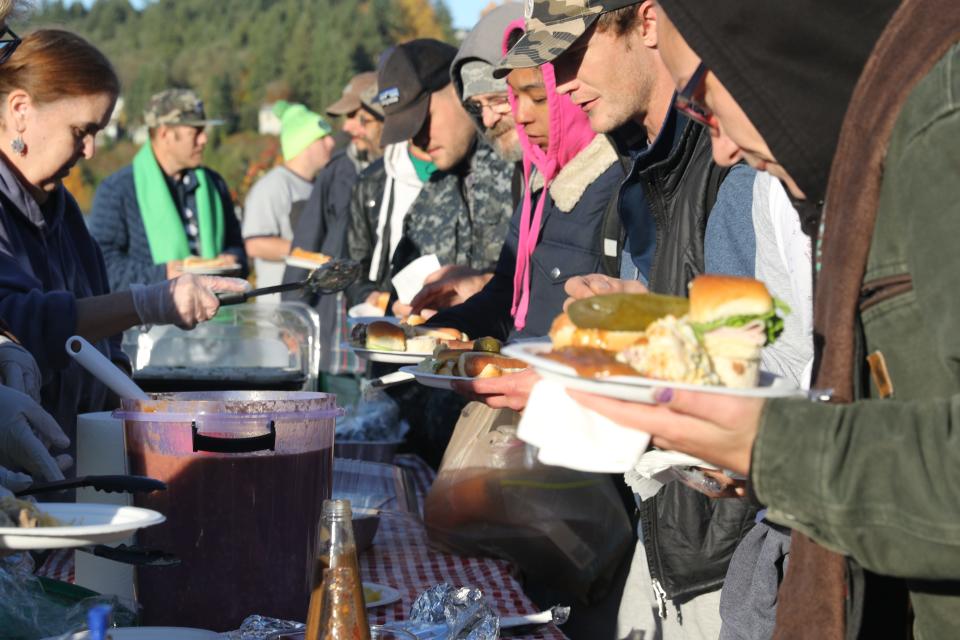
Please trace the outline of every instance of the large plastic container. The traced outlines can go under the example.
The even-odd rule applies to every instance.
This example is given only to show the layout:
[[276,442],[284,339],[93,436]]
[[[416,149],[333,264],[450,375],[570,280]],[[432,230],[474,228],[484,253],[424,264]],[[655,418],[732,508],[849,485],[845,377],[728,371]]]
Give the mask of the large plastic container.
[[166,481],[167,491],[135,495],[135,504],[162,512],[167,518],[165,524],[139,532],[138,544],[175,553],[182,561],[179,566],[139,568],[137,578],[138,599],[142,607],[142,624],[195,627],[221,631],[236,629],[250,613],[303,621],[309,604],[312,549],[324,499],[331,497],[335,418],[339,413],[332,393],[238,391],[161,394],[148,401],[125,400],[115,416],[123,419],[129,472]]

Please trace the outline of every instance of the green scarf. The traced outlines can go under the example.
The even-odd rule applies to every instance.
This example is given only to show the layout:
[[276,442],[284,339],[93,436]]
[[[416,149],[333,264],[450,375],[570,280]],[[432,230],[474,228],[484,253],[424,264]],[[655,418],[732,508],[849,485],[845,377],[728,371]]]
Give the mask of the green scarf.
[[431,175],[437,170],[436,166],[432,161],[424,160],[418,158],[408,151],[408,155],[417,174],[419,180],[423,183],[429,182]]
[[[136,155],[132,164],[137,201],[143,221],[154,264],[163,264],[170,261],[183,259],[191,255],[183,223],[166,180],[148,142]],[[204,170],[199,168],[194,171],[199,184],[195,194],[198,222],[200,255],[204,258],[214,258],[222,253],[224,242],[224,213],[219,194]]]

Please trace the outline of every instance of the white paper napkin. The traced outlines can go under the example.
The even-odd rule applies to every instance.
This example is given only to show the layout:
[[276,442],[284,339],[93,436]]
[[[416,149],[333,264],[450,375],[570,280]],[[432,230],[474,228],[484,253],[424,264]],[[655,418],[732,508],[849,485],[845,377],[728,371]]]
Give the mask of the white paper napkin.
[[520,422],[517,434],[519,438],[539,448],[538,458],[543,463],[582,471],[606,473],[623,473],[634,468],[649,444],[650,434],[621,426],[575,402],[558,382],[544,378],[534,386]]
[[378,317],[382,317],[385,315],[383,310],[375,305],[363,302],[349,308],[347,314],[349,318]]
[[435,254],[430,254],[416,259],[405,267],[393,277],[391,281],[397,292],[399,301],[404,304],[409,304],[416,295],[422,288],[425,280],[428,276],[440,269],[441,265]]
[[644,453],[634,467],[625,474],[625,480],[632,490],[645,500],[657,493],[664,484],[680,479],[680,475],[676,473],[675,469],[683,467],[700,467],[714,469],[718,468],[692,456],[680,452],[660,450],[655,449]]

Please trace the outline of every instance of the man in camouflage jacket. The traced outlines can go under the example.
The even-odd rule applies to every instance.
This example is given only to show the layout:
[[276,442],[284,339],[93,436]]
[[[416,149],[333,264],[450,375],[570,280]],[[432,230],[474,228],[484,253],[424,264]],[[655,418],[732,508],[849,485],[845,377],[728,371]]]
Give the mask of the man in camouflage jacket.
[[458,50],[436,40],[420,39],[397,46],[379,69],[379,102],[385,113],[382,145],[409,141],[428,153],[435,168],[425,178],[424,187],[405,217],[402,237],[393,255],[391,272],[395,273],[421,255],[436,254],[442,265],[459,265],[480,272],[493,272],[512,212],[511,181],[514,168],[478,138],[476,128],[462,105],[450,79],[449,68]]

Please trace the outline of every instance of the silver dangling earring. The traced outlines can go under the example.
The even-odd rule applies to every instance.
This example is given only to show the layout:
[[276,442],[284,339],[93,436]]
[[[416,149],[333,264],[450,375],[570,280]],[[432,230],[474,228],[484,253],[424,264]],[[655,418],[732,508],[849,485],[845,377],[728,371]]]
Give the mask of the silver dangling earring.
[[14,153],[15,153],[21,157],[25,155],[26,146],[23,140],[22,135],[18,134],[16,138],[11,141],[11,147]]

